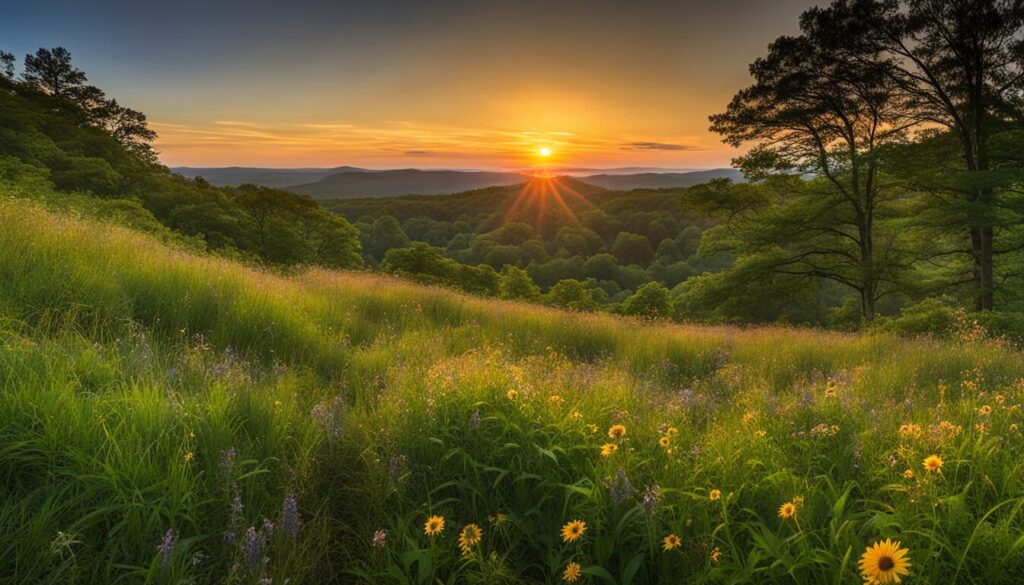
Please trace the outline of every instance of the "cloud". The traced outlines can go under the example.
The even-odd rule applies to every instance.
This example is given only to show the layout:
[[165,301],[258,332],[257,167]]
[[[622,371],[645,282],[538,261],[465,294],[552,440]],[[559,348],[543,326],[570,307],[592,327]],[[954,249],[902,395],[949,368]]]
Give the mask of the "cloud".
[[682,151],[703,150],[705,149],[697,146],[645,141],[627,143],[621,146],[622,149],[631,150],[653,150],[676,151]]
[[422,150],[408,150],[403,153],[409,156],[433,156],[434,154],[433,152]]

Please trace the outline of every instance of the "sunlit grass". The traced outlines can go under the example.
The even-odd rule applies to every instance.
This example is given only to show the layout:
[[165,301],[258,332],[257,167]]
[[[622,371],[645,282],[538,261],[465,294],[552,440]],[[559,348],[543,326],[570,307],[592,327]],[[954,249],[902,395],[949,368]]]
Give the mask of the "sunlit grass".
[[[0,200],[0,537],[0,575],[15,582],[155,582],[306,583],[555,583],[577,562],[584,583],[858,583],[860,556],[869,545],[890,537],[909,550],[911,578],[933,583],[1015,583],[1024,572],[1022,418],[1024,355],[1005,347],[779,328],[702,327],[653,324],[471,297],[375,275],[307,270],[288,275],[260,272],[217,258],[192,255],[128,230],[46,212],[32,203]],[[458,535],[470,523],[482,529],[482,537],[463,555]],[[580,539],[564,543],[560,530],[575,519],[586,523]],[[432,514],[445,518],[445,530],[429,537],[423,527]],[[293,537],[286,500],[293,493],[301,521]],[[929,455],[943,458],[940,470],[924,469]],[[780,506],[794,502],[795,515],[781,519]],[[669,534],[679,536],[679,545],[664,551]]]

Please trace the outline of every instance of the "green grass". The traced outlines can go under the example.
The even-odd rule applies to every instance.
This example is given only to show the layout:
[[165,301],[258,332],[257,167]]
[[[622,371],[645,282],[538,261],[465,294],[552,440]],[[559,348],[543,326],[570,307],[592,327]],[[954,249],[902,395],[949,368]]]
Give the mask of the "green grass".
[[[803,329],[698,327],[654,324],[475,298],[373,275],[309,270],[282,276],[174,248],[148,235],[47,210],[24,200],[0,200],[0,581],[25,583],[286,583],[558,583],[568,562],[579,562],[589,583],[860,583],[856,561],[871,542],[892,537],[909,549],[914,583],[1019,583],[1024,570],[1024,444],[1017,426],[1024,422],[1024,354],[997,344],[855,336]],[[297,501],[302,525],[295,537],[280,528],[287,495]],[[458,531],[471,522],[484,529],[470,556],[459,553]],[[577,518],[588,526],[577,543],[562,543],[560,527]],[[430,514],[445,516],[445,532],[428,539],[422,527]],[[802,496],[796,519],[778,518],[780,504]],[[921,461],[934,452],[946,461],[940,473],[924,471]],[[661,551],[661,540],[671,532],[682,539],[678,550]],[[171,529],[175,538],[166,563],[157,547]],[[657,504],[645,509],[643,492],[659,485]],[[612,424],[624,424],[626,437],[609,439]],[[598,453],[605,442],[620,447],[610,458]],[[387,532],[383,547],[370,542],[378,528]],[[251,560],[246,539],[261,546]]]

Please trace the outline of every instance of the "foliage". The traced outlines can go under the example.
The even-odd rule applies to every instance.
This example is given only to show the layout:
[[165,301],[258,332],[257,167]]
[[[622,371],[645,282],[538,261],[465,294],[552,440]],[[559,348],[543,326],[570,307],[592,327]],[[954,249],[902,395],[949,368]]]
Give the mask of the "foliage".
[[[123,228],[46,211],[26,198],[0,200],[0,419],[0,580],[18,582],[431,583],[556,583],[574,562],[587,583],[859,583],[857,559],[874,542],[891,538],[908,548],[913,582],[1012,584],[1024,570],[1024,521],[1023,356],[1007,346],[966,335],[924,341],[779,328],[681,327],[484,300],[370,275],[310,269],[284,277],[170,246]],[[580,539],[564,543],[561,529],[575,519],[586,523]],[[458,536],[469,523],[483,529],[481,538],[461,547]],[[429,538],[423,527],[432,514],[445,518],[445,529]],[[936,454],[943,462],[937,471],[926,471],[922,462]],[[778,516],[785,503],[795,506],[795,517]],[[679,536],[679,546],[665,551],[667,536]]]
[[[356,268],[362,265],[358,234],[347,221],[320,208],[312,199],[282,191],[244,185],[238,188],[216,188],[201,180],[188,181],[157,164],[148,143],[155,138],[143,115],[107,99],[100,89],[86,85],[85,74],[72,65],[68,51],[59,48],[43,49],[27,57],[21,82],[8,75],[0,76],[0,180],[11,194],[46,199],[49,204],[61,206],[59,192],[71,203],[86,208],[117,207],[135,217],[145,210],[145,222],[155,221],[203,247],[233,257],[243,257],[271,265],[315,264],[338,268]],[[87,202],[83,195],[110,200],[118,203]]]

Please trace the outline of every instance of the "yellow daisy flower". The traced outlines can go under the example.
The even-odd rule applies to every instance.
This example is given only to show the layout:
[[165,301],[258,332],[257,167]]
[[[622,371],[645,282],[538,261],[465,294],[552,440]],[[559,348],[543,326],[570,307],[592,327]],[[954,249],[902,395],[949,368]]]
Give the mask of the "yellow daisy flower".
[[574,542],[582,536],[586,529],[586,525],[584,521],[580,520],[573,520],[564,525],[561,531],[561,535],[564,542]]
[[662,448],[667,448],[670,446],[671,442],[669,436],[663,436],[659,438],[658,443]]
[[923,467],[928,471],[940,471],[944,463],[943,459],[937,455],[932,454],[923,460]]
[[979,408],[979,413],[984,416],[990,415],[992,410],[990,406],[988,405],[984,405]]
[[519,397],[519,393],[516,389],[511,389],[506,392],[506,397],[510,400],[515,400]]
[[601,456],[606,458],[609,457],[617,451],[618,447],[615,443],[607,443],[602,445],[600,452]]
[[577,581],[581,573],[581,568],[579,564],[575,562],[570,562],[566,567],[563,573],[563,580],[570,583]]
[[443,532],[445,525],[445,520],[443,516],[435,515],[431,515],[428,519],[424,527],[424,531],[427,536],[434,536]]
[[611,438],[619,438],[623,437],[626,433],[626,429],[624,425],[620,424],[617,424],[610,427],[607,435]]
[[721,495],[721,491],[718,489],[712,489],[709,493],[708,497],[710,501],[716,501],[720,499]]
[[895,583],[900,583],[902,576],[908,575],[911,564],[907,557],[908,549],[900,549],[900,542],[887,539],[875,543],[866,549],[859,562],[861,574],[867,584],[872,585]]
[[792,502],[786,502],[779,507],[778,514],[780,518],[785,519],[789,519],[795,517],[797,510],[796,505]]
[[663,551],[669,551],[681,546],[681,538],[674,534],[668,534],[663,540]]
[[470,523],[465,526],[460,533],[458,540],[460,549],[464,555],[468,555],[471,551],[471,547],[477,544],[481,541],[483,533],[482,529],[478,525]]

